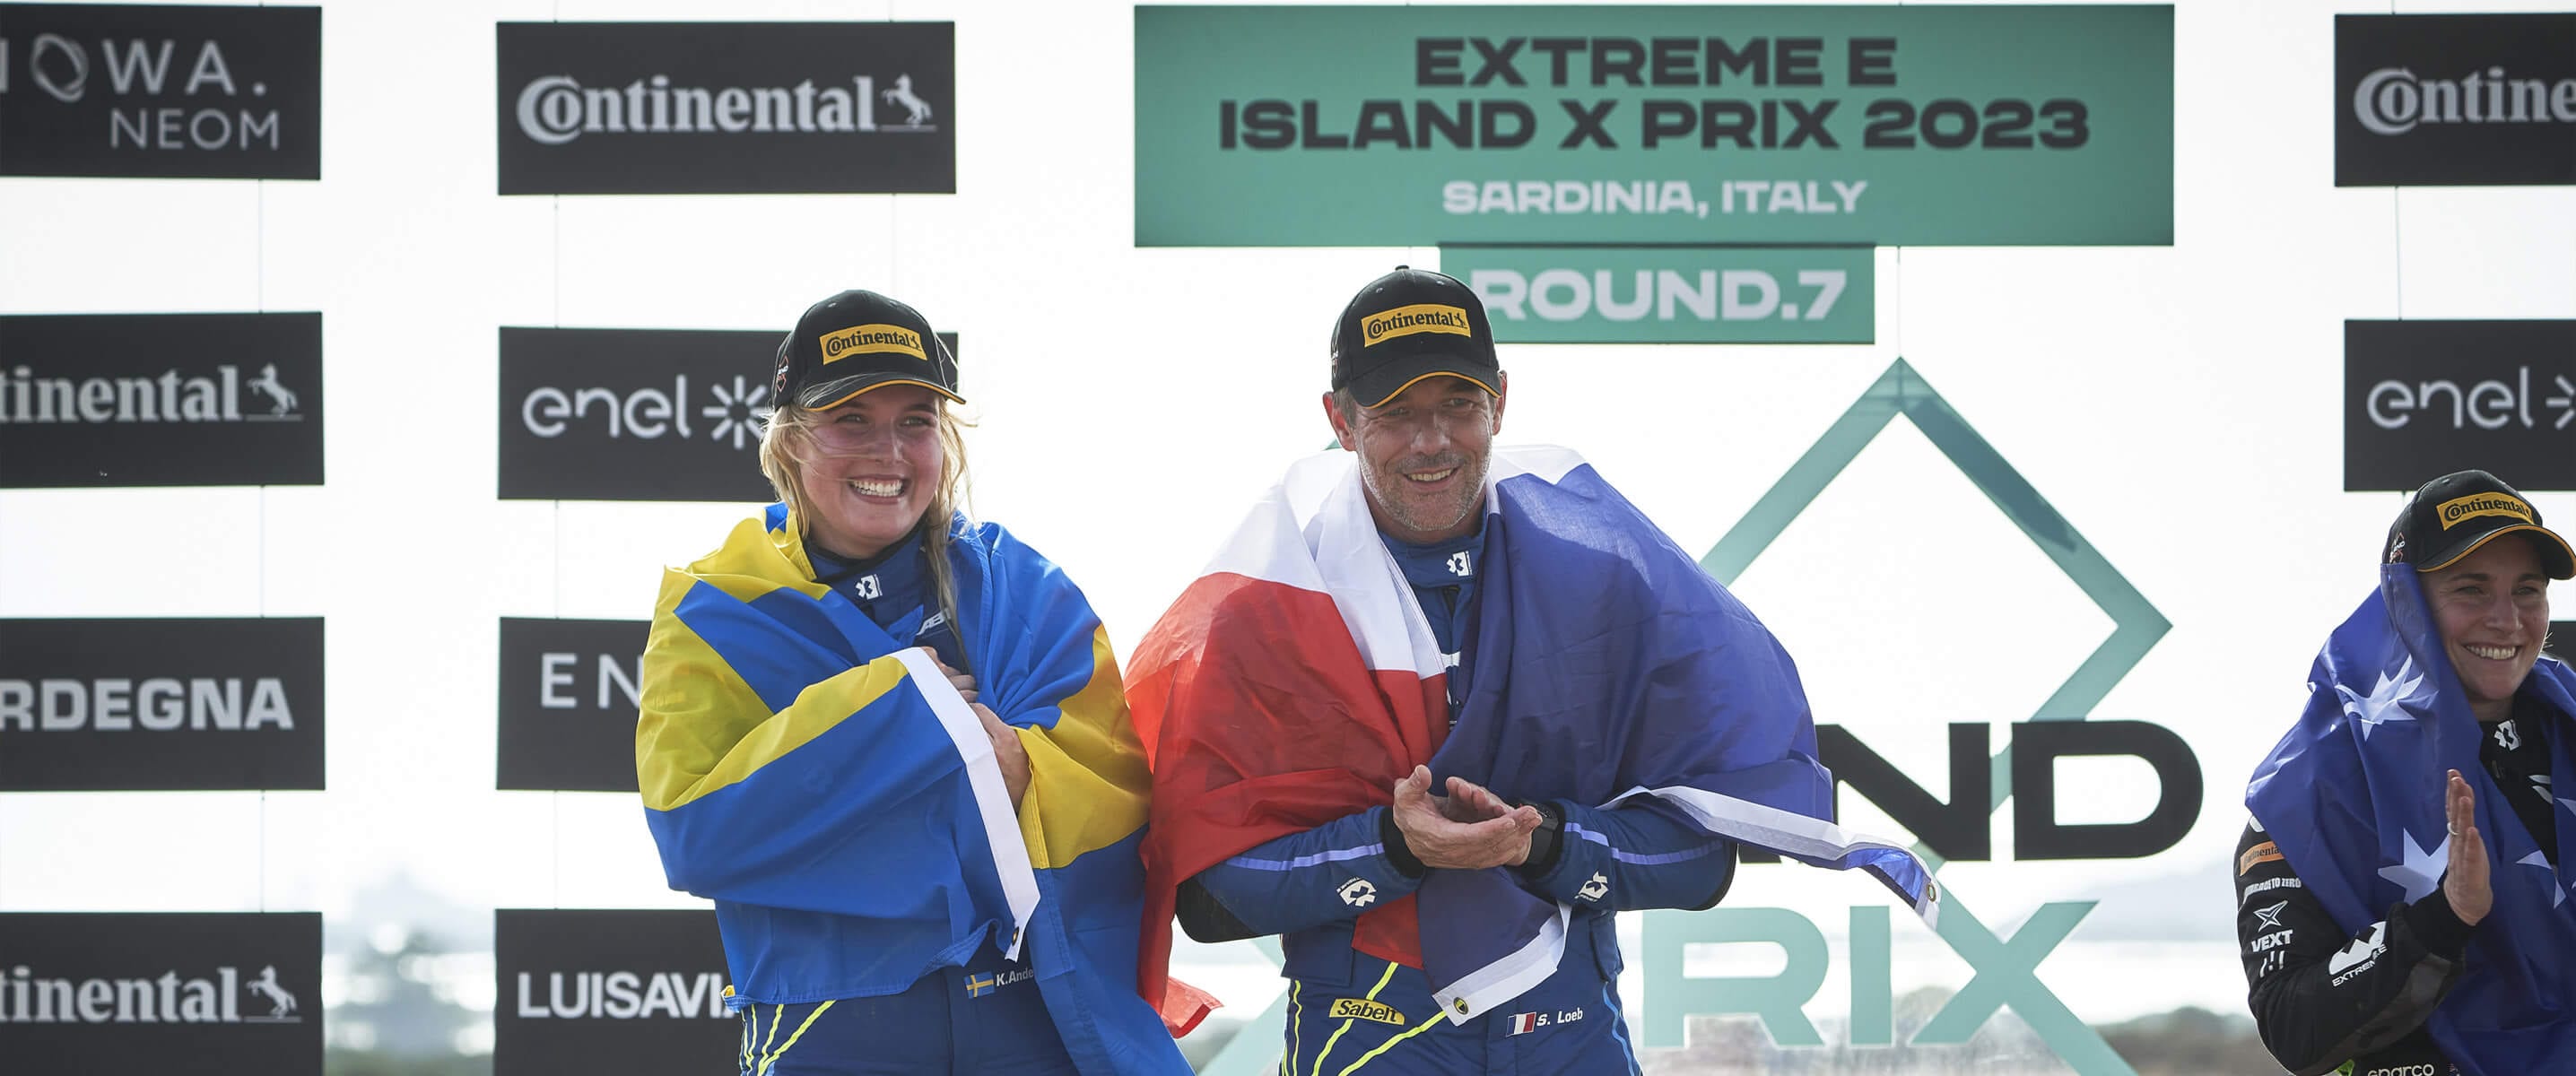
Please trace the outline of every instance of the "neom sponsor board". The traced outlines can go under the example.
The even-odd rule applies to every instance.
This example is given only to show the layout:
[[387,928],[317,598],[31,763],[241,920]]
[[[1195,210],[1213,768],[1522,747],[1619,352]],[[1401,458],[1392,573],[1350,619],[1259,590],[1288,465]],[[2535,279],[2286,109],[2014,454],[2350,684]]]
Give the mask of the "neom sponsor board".
[[[756,449],[771,406],[771,381],[780,334],[767,331],[525,328],[500,328],[498,496],[503,499],[562,499],[768,502],[774,494],[759,469]],[[955,354],[957,335],[940,334]]]
[[498,190],[502,194],[951,193],[955,190],[956,91],[953,23],[562,23],[497,24]]
[[321,618],[125,619],[0,618],[0,791],[317,790],[324,788],[324,622]]
[[1873,252],[1866,248],[1771,249],[1639,247],[1613,248],[1546,247],[1540,248],[1448,247],[1441,249],[1441,270],[1467,283],[1482,299],[1497,341],[1535,343],[1869,343],[1874,335]]
[[634,749],[639,707],[640,660],[650,628],[647,621],[502,618],[499,625],[497,788],[507,790],[638,792]]
[[165,6],[101,4],[0,4],[0,175],[167,178],[319,179],[321,10],[317,7]]
[[2173,14],[2171,6],[1657,7],[1528,6],[1224,7],[1138,5],[1135,9],[1135,242],[1144,246],[1531,244],[1535,243],[2170,244],[2173,231]]
[[174,914],[0,913],[0,1047],[13,1071],[76,1073],[257,1073],[263,1076],[320,1076],[322,1070],[321,915],[309,913]]
[[2467,468],[2487,469],[2523,490],[2576,490],[2576,320],[2347,320],[2344,327],[2344,490],[2413,491],[2433,477]]
[[2337,15],[2335,22],[2335,173],[2337,186],[2406,185],[2576,185],[2576,12],[2544,14],[2394,15]]
[[321,321],[320,313],[0,315],[0,488],[282,485],[319,485],[325,477]]
[[549,1076],[569,1072],[612,1072],[646,1076],[685,1076],[734,1068],[739,1040],[720,1021],[734,1020],[723,998],[729,978],[714,913],[709,910],[578,910],[500,909],[495,912],[494,1076]]

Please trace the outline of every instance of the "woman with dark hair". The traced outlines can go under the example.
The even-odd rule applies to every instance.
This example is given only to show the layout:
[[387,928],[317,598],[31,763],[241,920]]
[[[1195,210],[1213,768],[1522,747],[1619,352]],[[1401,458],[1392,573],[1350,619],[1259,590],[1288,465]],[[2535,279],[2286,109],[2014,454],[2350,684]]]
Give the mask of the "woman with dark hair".
[[2390,530],[2377,589],[2328,640],[2309,675],[2310,705],[2253,777],[2245,799],[2253,817],[2236,852],[2238,927],[2252,1010],[2265,1043],[2284,1066],[2304,1076],[2332,1071],[2393,1076],[2496,1076],[2576,1071],[2576,902],[2568,899],[2576,797],[2576,672],[2541,653],[2549,623],[2548,581],[2576,577],[2576,554],[2520,493],[2487,472],[2468,470],[2435,479],[2416,492]]

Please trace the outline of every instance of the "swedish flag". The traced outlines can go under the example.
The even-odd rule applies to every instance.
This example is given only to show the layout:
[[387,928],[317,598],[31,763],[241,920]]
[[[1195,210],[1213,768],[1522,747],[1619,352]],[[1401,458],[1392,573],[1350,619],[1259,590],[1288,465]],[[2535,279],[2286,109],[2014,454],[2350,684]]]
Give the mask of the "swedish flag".
[[983,703],[1020,732],[1032,779],[1015,812],[976,717],[922,654],[889,635],[845,597],[816,582],[796,521],[774,505],[764,519],[744,521],[713,555],[665,575],[644,662],[637,763],[646,813],[671,886],[714,900],[740,1002],[785,1003],[897,993],[936,968],[960,965],[978,944],[1027,955],[1069,1052],[1085,1072],[1188,1071],[1156,1014],[1134,991],[1143,875],[1138,857],[1149,781],[1106,634],[1083,595],[1060,569],[995,525],[952,520],[946,553],[956,586],[960,641]]

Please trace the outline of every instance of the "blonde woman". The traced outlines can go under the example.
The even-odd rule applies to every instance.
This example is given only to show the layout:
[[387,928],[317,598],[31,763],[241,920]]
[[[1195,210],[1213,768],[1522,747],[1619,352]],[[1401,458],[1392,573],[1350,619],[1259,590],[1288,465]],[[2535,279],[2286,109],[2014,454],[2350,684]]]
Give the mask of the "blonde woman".
[[743,1024],[740,1064],[746,1076],[944,1072],[1082,1074],[1189,1071],[1154,1009],[1135,992],[1147,772],[1127,715],[1115,660],[1096,614],[1064,573],[997,525],[967,519],[956,362],[917,310],[881,294],[851,290],[810,307],[779,348],[761,462],[781,501],[737,527],[714,554],[665,575],[645,659],[637,767],[648,819],[671,886],[714,900]]

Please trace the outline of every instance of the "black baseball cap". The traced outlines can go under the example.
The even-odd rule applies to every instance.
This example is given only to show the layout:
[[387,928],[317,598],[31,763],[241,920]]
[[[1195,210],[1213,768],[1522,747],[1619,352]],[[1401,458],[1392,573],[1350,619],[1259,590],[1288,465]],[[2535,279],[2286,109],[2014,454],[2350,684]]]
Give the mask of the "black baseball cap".
[[1500,396],[1501,372],[1486,311],[1473,291],[1457,279],[1435,272],[1401,266],[1367,285],[1348,304],[1336,324],[1332,342],[1332,389],[1349,388],[1361,407],[1377,407],[1425,377],[1452,374]]
[[775,403],[815,409],[830,408],[873,389],[894,384],[920,385],[959,403],[957,362],[920,313],[905,303],[871,291],[853,289],[809,306],[777,351],[772,396]]
[[2515,489],[2484,470],[2463,470],[2431,480],[2415,493],[2390,528],[2385,563],[2410,563],[2427,573],[2448,566],[2500,536],[2515,533],[2530,533],[2545,571],[2552,579],[2576,578],[2576,552],[2563,537],[2543,526],[2539,511]]

